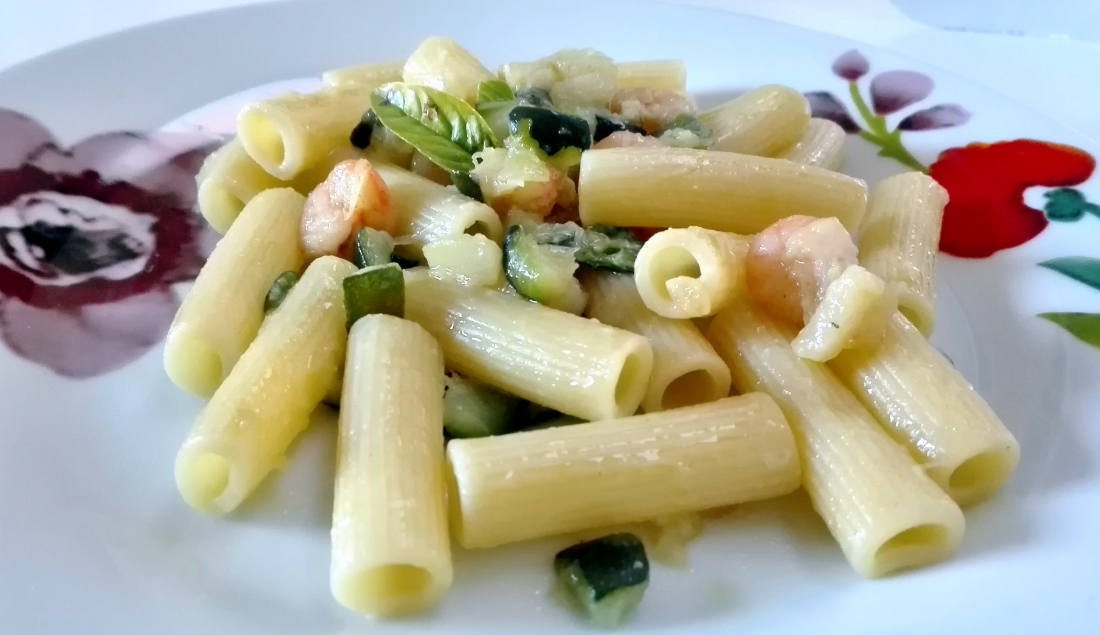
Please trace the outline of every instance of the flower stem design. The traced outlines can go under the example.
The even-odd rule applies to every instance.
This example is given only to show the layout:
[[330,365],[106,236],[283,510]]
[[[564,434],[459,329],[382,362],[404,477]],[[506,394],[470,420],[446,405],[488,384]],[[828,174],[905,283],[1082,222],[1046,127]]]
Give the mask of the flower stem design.
[[928,168],[913,156],[904,146],[901,140],[901,131],[896,129],[892,131],[888,130],[885,117],[873,114],[863,98],[855,81],[849,81],[849,90],[851,98],[868,129],[860,130],[859,135],[864,139],[874,144],[880,148],[879,155],[893,159],[914,170],[924,173],[928,173]]

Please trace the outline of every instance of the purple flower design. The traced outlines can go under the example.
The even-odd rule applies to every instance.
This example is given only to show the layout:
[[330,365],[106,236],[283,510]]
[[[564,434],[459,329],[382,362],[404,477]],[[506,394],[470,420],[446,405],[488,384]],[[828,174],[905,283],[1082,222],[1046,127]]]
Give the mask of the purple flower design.
[[857,50],[853,49],[842,54],[833,62],[832,69],[835,74],[844,79],[851,82],[859,79],[869,71],[870,65],[868,59]]
[[193,279],[204,261],[207,244],[205,222],[191,210],[195,202],[195,176],[205,156],[216,147],[216,140],[206,135],[186,133],[110,133],[93,136],[65,150],[45,127],[28,116],[0,109],[0,271],[0,338],[12,352],[69,377],[90,377],[115,370],[138,358],[164,337],[178,304],[169,287],[174,283]]
[[957,104],[942,104],[919,110],[907,115],[891,130],[885,118],[927,98],[933,92],[934,82],[929,76],[917,72],[904,70],[887,71],[876,75],[870,81],[871,106],[865,101],[857,82],[870,71],[870,62],[856,50],[848,50],[833,61],[832,70],[838,76],[847,81],[849,96],[863,125],[853,117],[844,103],[832,93],[825,91],[814,91],[803,93],[810,105],[812,116],[832,120],[850,134],[855,134],[880,147],[879,155],[893,159],[914,170],[927,172],[928,168],[918,160],[906,149],[901,140],[901,132],[928,130],[962,125],[970,119],[970,113]]
[[939,129],[962,125],[969,121],[971,113],[960,105],[954,104],[943,104],[916,111],[901,120],[896,127],[900,130],[917,131]]
[[880,115],[889,115],[901,110],[928,97],[933,89],[933,82],[931,78],[921,73],[903,70],[882,72],[871,80],[870,89],[874,111]]

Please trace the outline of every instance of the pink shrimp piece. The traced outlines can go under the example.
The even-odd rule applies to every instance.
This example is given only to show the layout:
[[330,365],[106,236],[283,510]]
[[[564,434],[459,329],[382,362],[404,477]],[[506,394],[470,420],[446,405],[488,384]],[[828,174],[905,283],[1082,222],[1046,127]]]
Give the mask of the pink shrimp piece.
[[396,221],[389,191],[385,183],[366,159],[344,160],[336,165],[325,180],[310,193],[306,200],[301,223],[301,244],[308,258],[315,258],[325,255],[337,255],[353,242],[360,228],[369,227],[393,234]]
[[857,264],[857,249],[847,231],[837,219],[802,216],[791,216],[778,221],[756,236],[746,262],[746,280],[751,297],[762,308],[774,317],[801,326],[817,307],[827,288],[848,266]]
[[656,137],[650,136],[628,131],[617,131],[602,139],[593,146],[593,149],[640,147],[667,147],[668,144]]
[[696,102],[689,96],[675,91],[640,88],[642,89],[622,89],[615,93],[610,104],[612,112],[620,115],[628,121],[640,126],[652,135],[658,132],[670,121],[680,114],[694,115],[697,111]]

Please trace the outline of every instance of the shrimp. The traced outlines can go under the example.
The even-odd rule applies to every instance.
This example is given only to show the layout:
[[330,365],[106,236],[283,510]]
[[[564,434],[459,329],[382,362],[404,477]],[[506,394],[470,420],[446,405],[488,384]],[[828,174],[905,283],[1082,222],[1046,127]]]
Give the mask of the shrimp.
[[324,180],[308,195],[304,208],[301,223],[301,243],[306,256],[312,259],[325,255],[336,255],[350,248],[360,228],[369,227],[392,234],[395,228],[396,220],[389,191],[385,183],[366,159],[353,159],[339,162]]
[[617,131],[602,139],[593,146],[593,149],[614,148],[643,147],[668,147],[667,143],[655,137],[628,131]]
[[846,229],[836,218],[816,218],[805,216],[791,216],[778,221],[756,236],[746,261],[746,280],[751,297],[757,304],[777,318],[799,325],[808,320],[820,303],[830,283],[842,274],[848,267],[857,263],[857,249]]
[[611,101],[611,110],[628,121],[640,126],[651,134],[659,132],[669,121],[682,114],[694,115],[697,111],[696,103],[691,97],[675,91],[647,89],[623,89],[616,92]]

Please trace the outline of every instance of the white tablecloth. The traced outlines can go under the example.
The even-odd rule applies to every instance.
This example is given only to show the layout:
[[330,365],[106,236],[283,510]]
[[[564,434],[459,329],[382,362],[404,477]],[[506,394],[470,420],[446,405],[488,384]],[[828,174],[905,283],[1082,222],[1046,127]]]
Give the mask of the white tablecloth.
[[[1028,36],[939,29],[910,19],[888,0],[678,0],[684,3],[731,10],[819,30],[880,46],[944,68],[995,90],[1100,141],[1100,72],[1100,42],[1041,35]],[[0,69],[75,42],[151,22],[214,9],[255,3],[261,0],[1,0],[0,5]],[[1012,23],[1011,5],[995,0],[954,0],[957,4],[982,9],[968,14],[987,15],[989,28],[1001,28]],[[1073,21],[1073,0],[1058,0],[1066,6],[1060,14],[1055,7],[1048,13],[1062,15],[1068,24]],[[941,23],[951,27],[954,16],[945,15]],[[973,21],[958,25],[975,28]]]

